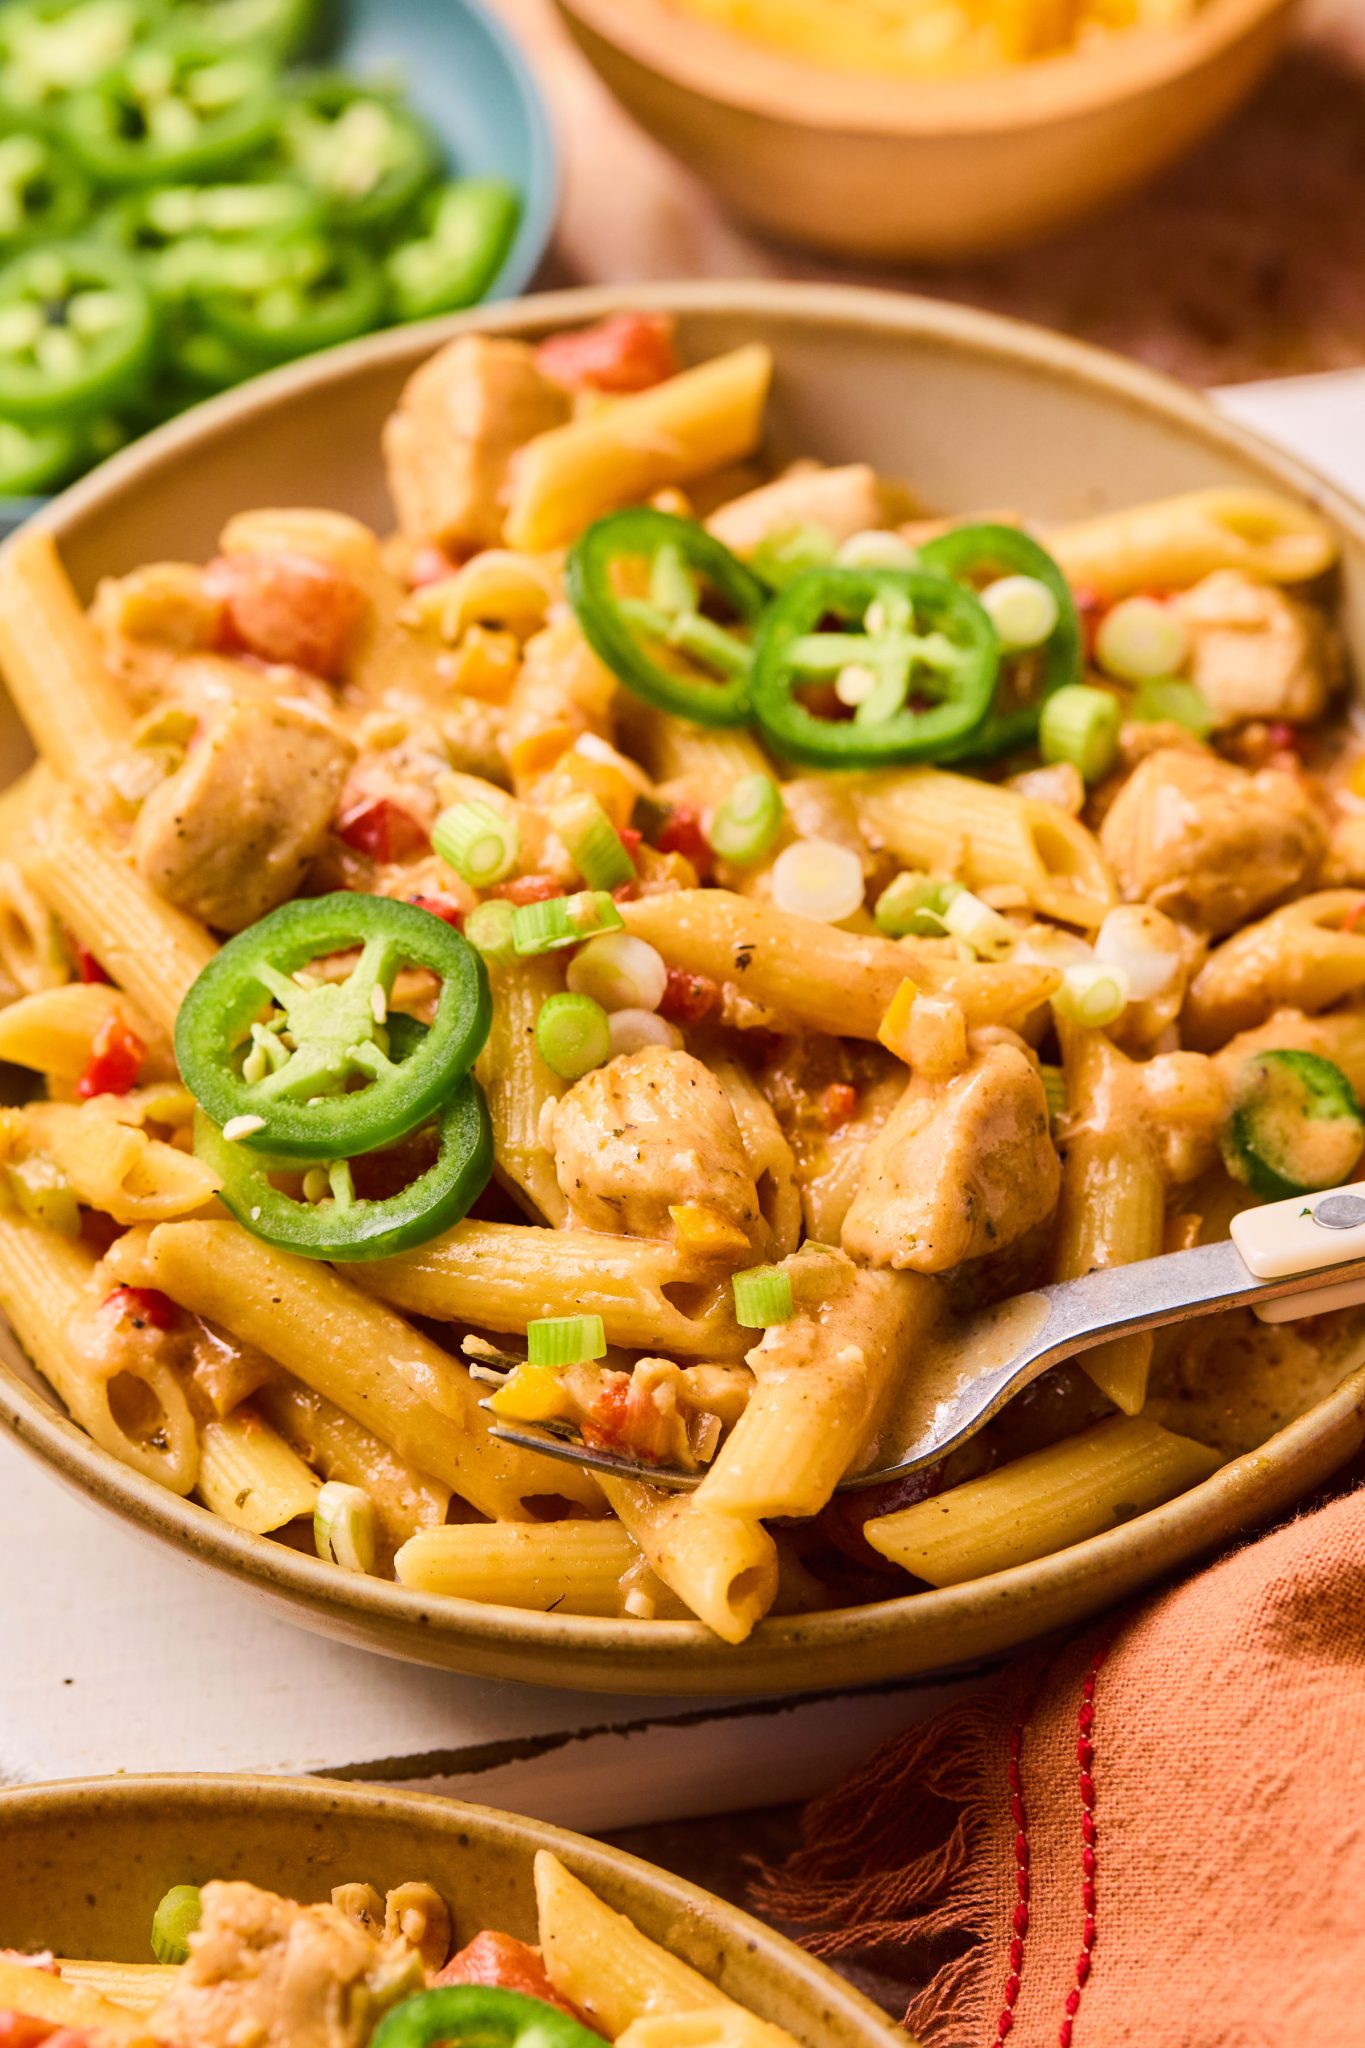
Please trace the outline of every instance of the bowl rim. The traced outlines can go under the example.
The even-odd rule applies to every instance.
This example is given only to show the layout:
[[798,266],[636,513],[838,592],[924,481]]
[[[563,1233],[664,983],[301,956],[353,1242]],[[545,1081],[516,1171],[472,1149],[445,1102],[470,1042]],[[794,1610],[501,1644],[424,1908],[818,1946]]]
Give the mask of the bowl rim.
[[[1132,1544],[1190,1531],[1182,1558],[1199,1554],[1204,1505],[1243,1500],[1242,1522],[1255,1512],[1258,1479],[1276,1453],[1286,1459],[1365,1406],[1365,1365],[1275,1436],[1160,1508],[1043,1559],[960,1585],[845,1608],[765,1620],[744,1645],[725,1645],[699,1622],[630,1620],[550,1614],[415,1592],[388,1581],[345,1573],[267,1537],[252,1536],[122,1464],[82,1432],[47,1394],[0,1359],[0,1426],[77,1491],[204,1565],[319,1617],[322,1624],[414,1661],[439,1662],[420,1648],[437,1637],[489,1655],[511,1646],[545,1664],[547,1684],[596,1685],[576,1664],[612,1663],[612,1690],[780,1696],[810,1691],[806,1662],[812,1651],[869,1636],[892,1638],[912,1612],[946,1622],[985,1602],[1028,1607],[1071,1576],[1099,1581]],[[1154,415],[1208,449],[1260,468],[1268,482],[1316,507],[1365,548],[1365,508],[1294,457],[1215,412],[1207,400],[1141,365],[1034,325],[942,301],[857,286],[768,281],[709,280],[564,290],[379,333],[282,367],[176,418],[123,450],[43,509],[38,523],[56,531],[119,499],[130,487],[244,415],[275,410],[304,388],[343,384],[374,364],[417,363],[444,341],[465,332],[542,332],[630,309],[780,318],[895,334],[1069,380],[1139,415]]]
[[748,39],[715,23],[677,13],[667,0],[555,0],[573,28],[586,30],[655,76],[720,106],[786,124],[881,138],[979,136],[1085,117],[1154,91],[1217,61],[1224,52],[1297,4],[1297,0],[1208,0],[1190,20],[1173,28],[1133,28],[1095,50],[1063,52],[1004,71],[926,79],[826,70],[815,63]]
[[815,2018],[831,2008],[869,2043],[908,2042],[902,2030],[849,1981],[766,1922],[700,1886],[626,1850],[536,1818],[469,1801],[326,1778],[250,1773],[160,1773],[86,1777],[0,1787],[0,1839],[8,1816],[87,1820],[93,1803],[132,1814],[170,1804],[187,1813],[227,1807],[249,1800],[295,1822],[320,1821],[340,1810],[378,1820],[410,1822],[419,1855],[421,1833],[458,1836],[461,1832],[523,1850],[528,1859],[541,1849],[550,1849],[592,1888],[603,1876],[626,1877],[683,1916],[719,1928],[727,1949],[743,1948],[769,1963],[808,2000]]

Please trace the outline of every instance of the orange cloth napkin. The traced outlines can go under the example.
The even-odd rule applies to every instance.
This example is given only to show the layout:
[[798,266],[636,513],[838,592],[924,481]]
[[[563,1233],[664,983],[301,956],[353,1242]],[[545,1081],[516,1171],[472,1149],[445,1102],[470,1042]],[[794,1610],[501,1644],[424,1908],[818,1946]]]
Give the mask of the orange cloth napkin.
[[852,1779],[806,1811],[802,1851],[759,1885],[763,1910],[803,1928],[814,1952],[934,1974],[911,2002],[905,2025],[930,2048],[1353,2048],[1365,2040],[1365,1488],[1293,1521],[1156,1599],[1059,1649],[1018,1660],[977,1696],[885,1745]]

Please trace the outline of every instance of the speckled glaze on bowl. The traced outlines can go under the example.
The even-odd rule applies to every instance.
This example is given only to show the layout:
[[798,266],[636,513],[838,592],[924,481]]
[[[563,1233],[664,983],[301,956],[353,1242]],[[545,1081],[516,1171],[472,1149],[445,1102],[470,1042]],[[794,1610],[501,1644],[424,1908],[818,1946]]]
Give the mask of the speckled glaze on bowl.
[[426,1879],[448,1900],[460,1943],[488,1925],[534,1942],[533,1856],[548,1848],[602,1898],[760,2017],[785,2028],[807,2048],[906,2048],[907,2036],[834,1973],[755,1920],[699,1889],[620,1851],[538,1822],[459,1802],[315,1780],[221,1776],[166,1776],[83,1780],[0,1792],[3,1879],[0,1883],[0,1948],[44,1949],[72,1957],[149,1962],[150,1917],[169,1885],[217,1877],[245,1879],[305,1901],[325,1899],[334,1883],[362,1879],[383,1890],[408,1879]]
[[1295,0],[1207,0],[1180,26],[1130,31],[1097,47],[972,77],[919,78],[834,71],[682,13],[667,0],[555,0],[576,41],[612,92],[646,129],[706,181],[735,213],[776,237],[856,260],[953,261],[990,254],[1050,235],[1132,191],[1185,153],[1241,103],[1271,64],[1287,36]]
[[[1173,384],[1118,359],[1024,325],[914,298],[823,286],[715,283],[549,295],[425,328],[388,333],[287,369],[205,406],[126,450],[45,513],[80,587],[158,556],[207,557],[228,514],[254,504],[313,502],[343,508],[382,527],[390,520],[378,455],[379,428],[408,372],[446,336],[470,328],[535,336],[630,305],[675,311],[685,352],[697,357],[761,336],[778,364],[770,420],[773,453],[867,460],[911,482],[926,505],[950,511],[1017,505],[1051,521],[1185,488],[1228,483],[1269,484],[1314,502],[1336,526],[1343,550],[1343,616],[1359,673],[1365,673],[1365,512]],[[726,1646],[699,1625],[547,1615],[430,1596],[338,1571],[276,1542],[248,1535],[128,1471],[69,1422],[9,1340],[0,1361],[0,1422],[67,1484],[126,1522],[247,1587],[309,1627],[392,1656],[490,1677],[638,1694],[773,1694],[871,1683],[968,1664],[1093,1615],[1304,1495],[1365,1442],[1365,1359],[1335,1392],[1264,1445],[1168,1505],[1051,1557],[970,1583],[833,1612],[768,1620],[742,1647]],[[17,771],[29,752],[11,710],[0,701],[0,780]]]

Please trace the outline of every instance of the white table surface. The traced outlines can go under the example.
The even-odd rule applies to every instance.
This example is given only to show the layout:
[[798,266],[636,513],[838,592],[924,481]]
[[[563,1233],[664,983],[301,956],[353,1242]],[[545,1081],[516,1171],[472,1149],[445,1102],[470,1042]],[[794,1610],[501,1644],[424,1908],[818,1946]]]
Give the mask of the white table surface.
[[[320,1639],[266,1612],[240,1589],[138,1537],[58,1487],[29,1456],[0,1443],[0,1784],[123,1771],[228,1769],[335,1774],[439,1790],[596,1830],[790,1800],[824,1788],[887,1735],[934,1710],[959,1687],[920,1685],[787,1702],[706,1702],[592,1695],[465,1679],[387,1660]],[[1220,397],[1230,414],[1287,444],[1346,486],[1365,488],[1365,375],[1364,371],[1240,387]]]

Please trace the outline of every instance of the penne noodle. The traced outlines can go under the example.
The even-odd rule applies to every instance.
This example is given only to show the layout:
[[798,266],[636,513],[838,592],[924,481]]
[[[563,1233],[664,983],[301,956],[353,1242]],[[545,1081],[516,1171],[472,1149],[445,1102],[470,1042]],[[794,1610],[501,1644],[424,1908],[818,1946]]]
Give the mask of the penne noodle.
[[741,460],[757,448],[762,432],[762,413],[773,368],[769,350],[755,342],[684,371],[660,384],[536,436],[520,450],[513,465],[505,534],[509,546],[534,552],[563,546],[596,516]]
[[102,983],[72,983],[27,995],[0,1010],[0,1060],[32,1069],[62,1083],[76,1083],[90,1063],[97,1039],[117,1023],[148,1046],[157,1039],[156,1029],[124,992]]
[[1295,583],[1315,578],[1331,567],[1337,556],[1336,541],[1325,521],[1278,493],[1249,487],[1226,486],[1200,490],[1105,514],[1050,531],[1045,542],[1070,581],[1110,601],[1137,592],[1185,588],[1219,569],[1238,569],[1273,583]]
[[95,632],[79,603],[49,532],[28,526],[0,549],[0,669],[37,750],[58,774],[72,778],[97,799],[104,796],[109,758],[127,739],[132,723],[128,708],[101,655]]
[[451,1489],[402,1459],[382,1440],[323,1397],[289,1375],[279,1375],[259,1389],[254,1404],[304,1463],[329,1480],[338,1480],[365,1490],[372,1503],[383,1542],[391,1552],[419,1530],[443,1525],[450,1506]]
[[600,1900],[549,1851],[538,1852],[534,1869],[541,1951],[554,1989],[610,2040],[616,2040],[633,2022],[662,2014],[740,2010],[721,1990],[672,1952],[651,1941],[627,1919]]
[[777,1590],[779,1566],[774,1538],[755,1519],[708,1510],[689,1496],[673,1494],[640,1482],[599,1475],[607,1501],[659,1578],[718,1636],[731,1643],[743,1642],[773,1605]]
[[1181,1022],[1186,1041],[1197,1050],[1214,1050],[1229,1037],[1257,1026],[1276,1009],[1288,1007],[1313,1014],[1365,989],[1365,934],[1345,922],[1356,915],[1362,898],[1358,890],[1325,890],[1304,896],[1233,934],[1214,950],[1190,986]]
[[640,1550],[618,1520],[574,1521],[541,1524],[460,1524],[422,1530],[411,1536],[397,1553],[394,1566],[399,1583],[415,1591],[537,1611],[616,1617],[624,1614],[625,1577],[639,1565]]
[[1209,1477],[1224,1462],[1220,1453],[1140,1417],[1117,1416],[904,1510],[871,1519],[863,1526],[867,1541],[882,1555],[933,1586],[947,1586],[1008,1569],[1101,1534]]
[[540,1122],[545,1103],[561,1096],[565,1085],[547,1067],[536,1046],[535,1023],[542,1002],[564,987],[564,968],[556,955],[545,958],[521,960],[493,968],[489,976],[494,998],[493,1024],[474,1070],[485,1094],[494,1137],[495,1168],[499,1181],[532,1217],[558,1228],[567,1221],[568,1204],[557,1183],[553,1156],[540,1144]]
[[321,1482],[283,1438],[248,1404],[227,1418],[211,1420],[203,1425],[197,1490],[205,1505],[235,1526],[257,1535],[270,1533],[301,1517],[312,1515]]
[[152,2011],[176,1979],[178,1966],[152,1963],[127,1963],[60,1958],[58,1962],[61,1980],[93,1993],[134,2014],[144,2014]]
[[818,1032],[875,1040],[888,1007],[906,977],[961,1004],[972,1028],[995,1023],[1018,1025],[1045,1003],[1062,978],[1055,968],[1033,965],[964,963],[927,943],[851,933],[720,889],[672,891],[621,905],[626,928],[655,946],[669,964],[729,985],[776,1018]]
[[21,1963],[8,1961],[0,1954],[0,2010],[47,2022],[54,2032],[69,2030],[76,2035],[90,2035],[100,2048],[153,2048],[153,2036],[142,2012],[125,2009],[90,1985]]

